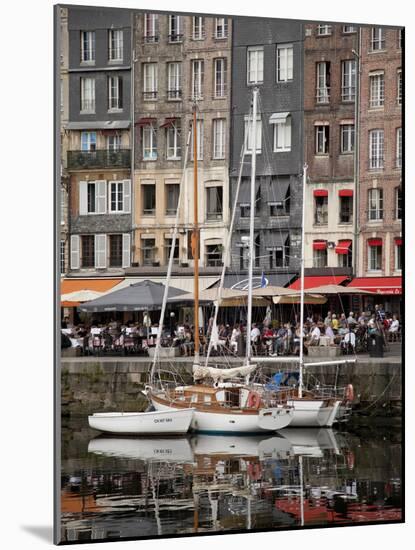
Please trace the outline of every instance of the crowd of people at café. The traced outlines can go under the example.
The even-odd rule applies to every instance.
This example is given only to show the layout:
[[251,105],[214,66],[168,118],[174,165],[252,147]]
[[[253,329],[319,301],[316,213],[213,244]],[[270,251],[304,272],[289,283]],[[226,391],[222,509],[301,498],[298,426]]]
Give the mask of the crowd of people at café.
[[[346,314],[330,311],[323,317],[319,315],[307,315],[303,327],[305,354],[310,346],[338,346],[344,352],[366,352],[368,348],[368,339],[375,334],[382,338],[384,344],[401,340],[401,326],[398,316],[385,311],[381,303],[372,311]],[[61,348],[77,348],[81,354],[126,353],[148,355],[150,347],[155,346],[158,332],[158,325],[152,324],[149,314],[145,314],[142,323],[111,321],[105,324],[92,320],[90,324],[72,325],[67,317],[63,319],[61,329],[62,336]],[[301,333],[300,322],[283,322],[272,320],[271,316],[267,316],[261,323],[253,323],[250,338],[253,354],[274,356],[299,354]],[[210,342],[212,355],[225,353],[230,355],[241,356],[245,354],[246,343],[246,322],[236,322],[232,324],[222,323],[215,328],[211,317],[204,329],[200,331],[200,354],[206,354]],[[177,347],[181,356],[191,356],[194,352],[194,327],[189,323],[173,323],[163,328],[161,343],[162,347]]]

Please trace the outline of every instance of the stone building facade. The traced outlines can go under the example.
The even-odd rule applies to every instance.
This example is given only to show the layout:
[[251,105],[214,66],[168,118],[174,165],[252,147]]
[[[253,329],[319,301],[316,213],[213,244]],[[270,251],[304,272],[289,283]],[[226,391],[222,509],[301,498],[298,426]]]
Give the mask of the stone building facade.
[[219,270],[222,263],[222,250],[227,234],[228,220],[229,123],[231,47],[231,19],[218,17],[197,17],[137,12],[134,16],[134,122],[135,133],[134,150],[134,267],[128,272],[138,274],[167,265],[168,261],[180,190],[182,195],[179,211],[179,237],[176,249],[174,270],[177,274],[193,266],[190,242],[193,219],[193,142],[185,165],[186,144],[189,138],[194,108],[196,104],[199,148],[198,159],[198,213],[200,229],[200,267]]
[[59,260],[60,273],[62,277],[67,272],[68,266],[69,237],[68,226],[68,200],[69,178],[67,167],[68,133],[64,130],[68,121],[69,89],[68,62],[68,9],[60,6],[59,11],[60,54],[59,63],[59,73],[60,77],[59,90],[60,114],[60,148],[61,152],[60,169],[59,208],[57,219],[59,220],[60,239]]
[[305,157],[308,169],[305,199],[305,268],[319,268],[322,274],[327,267],[331,273],[352,274],[353,254],[356,217],[354,211],[356,189],[355,172],[356,151],[355,144],[355,113],[358,90],[358,70],[359,32],[357,26],[334,24],[305,24],[304,54],[304,139]]
[[132,199],[131,168],[131,14],[129,10],[77,7],[68,7],[68,71],[69,93],[68,121],[64,126],[68,147],[67,154],[69,226],[70,238],[70,275],[121,274],[131,263]]
[[235,197],[242,149],[248,126],[254,87],[259,90],[258,98],[256,176],[255,249],[254,269],[257,277],[264,273],[272,284],[286,284],[298,270],[301,245],[301,217],[302,195],[301,179],[303,160],[303,30],[301,22],[235,17],[233,21],[232,74],[231,183],[231,207],[237,203],[235,227],[232,239],[232,269],[242,280],[247,274],[248,249],[243,238],[249,234],[250,197],[251,137],[247,137],[248,153],[245,158],[239,195]]
[[359,186],[359,248],[357,274],[362,277],[400,276],[402,263],[402,73],[402,30],[395,28],[367,27],[362,29],[361,48],[361,74]]

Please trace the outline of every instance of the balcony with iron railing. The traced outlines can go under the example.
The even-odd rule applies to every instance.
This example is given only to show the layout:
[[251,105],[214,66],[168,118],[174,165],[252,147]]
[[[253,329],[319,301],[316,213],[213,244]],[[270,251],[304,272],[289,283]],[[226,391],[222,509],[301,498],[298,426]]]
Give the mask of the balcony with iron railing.
[[182,98],[182,90],[180,89],[168,89],[167,92],[167,99],[170,100],[181,100]]
[[114,150],[102,149],[104,150],[86,151],[78,150],[68,151],[67,158],[68,170],[81,169],[122,168],[129,168],[131,165],[131,149],[124,149]]
[[173,33],[168,35],[168,39],[169,43],[178,43],[182,42],[183,38],[183,34],[177,33]]
[[147,44],[154,43],[158,43],[159,41],[159,35],[157,34],[148,34],[143,37],[143,43],[149,43]]

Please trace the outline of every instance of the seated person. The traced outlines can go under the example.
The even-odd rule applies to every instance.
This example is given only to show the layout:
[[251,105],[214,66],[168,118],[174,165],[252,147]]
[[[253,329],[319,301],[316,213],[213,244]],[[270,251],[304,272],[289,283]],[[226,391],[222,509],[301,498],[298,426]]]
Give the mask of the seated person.
[[310,331],[309,336],[307,342],[305,342],[305,346],[307,347],[311,346],[315,346],[319,344],[319,341],[321,334],[320,330],[316,323],[313,323],[311,329],[312,327],[311,333]]

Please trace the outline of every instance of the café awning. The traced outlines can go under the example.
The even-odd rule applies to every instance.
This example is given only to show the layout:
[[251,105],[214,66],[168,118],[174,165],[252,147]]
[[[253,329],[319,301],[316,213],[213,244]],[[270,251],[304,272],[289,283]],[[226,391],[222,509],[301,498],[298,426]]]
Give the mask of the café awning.
[[352,242],[352,240],[339,240],[339,241],[335,248],[335,252],[338,254],[348,254],[348,251],[349,253]]
[[166,128],[174,124],[178,119],[177,117],[167,117],[163,123],[160,127],[161,128]]
[[374,293],[382,295],[402,295],[402,277],[363,277],[353,279],[347,287],[351,289],[355,287]]
[[[333,285],[331,284],[339,285],[345,282],[349,278],[343,275],[341,276],[333,276],[309,276],[304,278],[304,289],[309,289],[322,286],[323,285]],[[289,289],[300,290],[301,280],[297,279],[294,283],[290,285]]]
[[288,232],[276,231],[267,231],[264,235],[264,244],[265,250],[269,251],[281,249],[284,247],[288,237]]
[[156,118],[152,117],[141,117],[135,124],[135,125],[140,127],[153,124],[155,121],[156,123]]
[[269,123],[272,124],[285,124],[287,118],[290,114],[290,112],[277,112],[279,113],[274,113],[270,116]]
[[313,250],[325,250],[327,247],[327,241],[323,240],[315,240],[317,241],[313,241]]
[[109,293],[118,285],[124,281],[124,278],[101,278],[89,279],[86,278],[82,279],[63,279],[61,282],[61,307],[75,307],[85,300],[78,298],[82,298],[82,294],[78,294],[78,296],[74,293],[83,293],[83,297],[85,297],[87,292],[91,293],[95,293],[100,296]]
[[287,194],[290,184],[290,182],[286,180],[278,181],[277,179],[273,179],[268,183],[262,183],[263,199],[268,203],[282,203],[286,200]]

